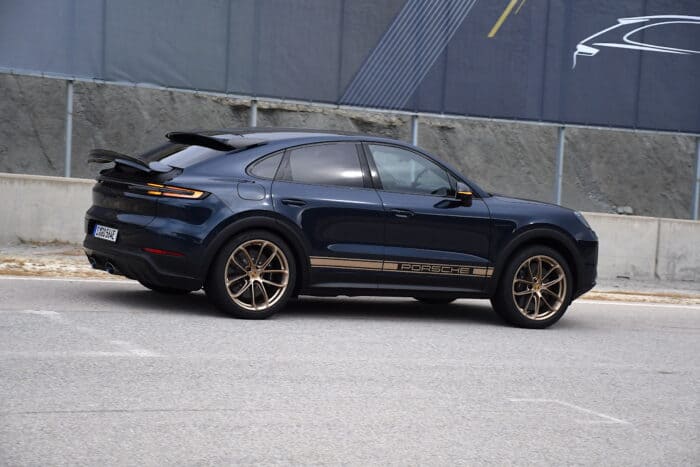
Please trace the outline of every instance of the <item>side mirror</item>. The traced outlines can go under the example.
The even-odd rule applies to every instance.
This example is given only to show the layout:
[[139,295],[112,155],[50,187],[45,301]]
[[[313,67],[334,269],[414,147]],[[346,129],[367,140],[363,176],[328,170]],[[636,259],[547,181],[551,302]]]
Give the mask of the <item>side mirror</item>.
[[456,199],[464,206],[468,207],[472,205],[473,195],[472,191],[467,185],[461,182],[457,182],[457,187]]

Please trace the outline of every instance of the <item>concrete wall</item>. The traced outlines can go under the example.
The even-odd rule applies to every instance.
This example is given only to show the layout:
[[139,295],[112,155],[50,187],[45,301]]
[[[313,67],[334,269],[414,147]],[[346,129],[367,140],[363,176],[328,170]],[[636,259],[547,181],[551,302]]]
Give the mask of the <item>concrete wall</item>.
[[[568,128],[567,132],[563,187],[563,204],[574,209],[598,212],[615,212],[618,207],[630,206],[637,215],[673,218],[689,218],[693,183],[695,138],[686,136]],[[93,178],[98,168],[86,164],[87,153],[94,148],[107,148],[132,155],[163,142],[163,134],[177,129],[242,127],[247,125],[249,101],[143,88],[75,82],[72,176]],[[420,119],[419,145],[460,168],[465,174],[489,191],[544,201],[552,201],[557,139],[557,128],[516,123],[498,123],[484,120]],[[62,176],[64,169],[66,83],[62,80],[0,74],[0,172]],[[404,116],[333,109],[309,105],[260,103],[258,121],[260,126],[346,130],[410,140],[410,119]]]
[[640,279],[655,279],[659,224],[659,220],[655,218],[635,216],[625,216],[610,214],[600,214],[586,213],[585,217],[599,237],[599,264],[598,273],[600,278],[615,278],[619,276]]
[[670,280],[687,280],[700,282],[700,221],[679,221],[664,219],[659,219],[659,235],[657,259],[657,274],[659,278]]
[[585,213],[585,217],[599,236],[599,264],[598,273],[600,278],[609,278],[626,277],[636,279],[657,279],[673,281],[700,281],[700,222],[695,221],[595,213]]
[[[700,282],[700,222],[594,213],[585,213],[586,218],[600,237],[600,249],[598,274],[601,279],[624,277],[639,279],[651,279],[693,281]],[[0,205],[0,243],[23,241],[28,242],[53,242],[81,243],[83,238],[83,217],[91,202],[91,188],[94,182],[90,180],[68,179],[58,177],[0,174],[0,190],[5,196],[5,202]]]
[[47,176],[0,174],[0,193],[3,193],[3,201],[0,205],[0,242],[4,243],[19,242],[57,242],[80,243],[84,234],[83,220],[85,213],[91,204],[91,188],[94,184],[93,180],[71,179]]

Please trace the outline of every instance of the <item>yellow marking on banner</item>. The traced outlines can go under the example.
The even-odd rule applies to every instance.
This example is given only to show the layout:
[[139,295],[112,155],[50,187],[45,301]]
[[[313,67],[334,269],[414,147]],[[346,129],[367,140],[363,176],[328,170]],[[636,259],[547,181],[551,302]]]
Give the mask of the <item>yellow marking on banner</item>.
[[518,0],[511,0],[504,10],[499,18],[492,28],[488,35],[489,38],[493,38],[496,34],[511,12],[515,6]]

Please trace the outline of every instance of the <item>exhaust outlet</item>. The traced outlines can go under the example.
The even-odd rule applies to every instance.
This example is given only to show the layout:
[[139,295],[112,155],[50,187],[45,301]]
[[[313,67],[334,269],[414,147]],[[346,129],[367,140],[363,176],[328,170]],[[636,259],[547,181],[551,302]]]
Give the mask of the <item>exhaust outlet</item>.
[[93,269],[98,269],[97,265],[97,261],[94,257],[90,256],[88,256],[88,260]]
[[106,262],[105,265],[104,270],[110,274],[114,274],[116,273],[116,269],[114,265],[110,262]]

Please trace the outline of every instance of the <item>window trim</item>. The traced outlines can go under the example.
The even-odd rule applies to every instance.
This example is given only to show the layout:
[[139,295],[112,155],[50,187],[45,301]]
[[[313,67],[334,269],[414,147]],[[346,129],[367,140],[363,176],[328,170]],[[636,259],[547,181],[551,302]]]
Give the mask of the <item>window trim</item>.
[[[363,149],[369,163],[373,182],[376,190],[392,193],[404,194],[422,196],[430,196],[443,199],[451,199],[455,197],[456,193],[456,184],[452,183],[459,181],[471,187],[471,184],[464,181],[462,177],[455,174],[441,163],[428,155],[410,148],[399,145],[382,142],[363,141]],[[389,190],[383,188],[376,164],[369,145],[385,146],[410,152],[431,162],[436,165],[446,173],[453,193],[446,196],[427,193],[421,193]],[[475,193],[476,197],[479,195]]]
[[[362,142],[352,141],[344,141],[327,141],[308,143],[286,148],[281,162],[279,166],[274,180],[279,182],[292,183],[304,185],[321,186],[349,189],[373,189],[369,173],[369,169],[361,147]],[[362,186],[352,186],[322,183],[313,183],[290,180],[290,163],[289,161],[292,151],[311,146],[330,145],[333,144],[348,144],[354,146],[362,174]]]
[[[279,150],[272,153],[264,155],[256,159],[247,165],[245,169],[245,173],[250,176],[256,178],[263,180],[275,180],[279,172],[283,162],[284,158],[284,154],[285,150]],[[264,177],[252,173],[253,168],[264,160],[270,158],[277,156],[281,153],[282,157],[272,178]]]

